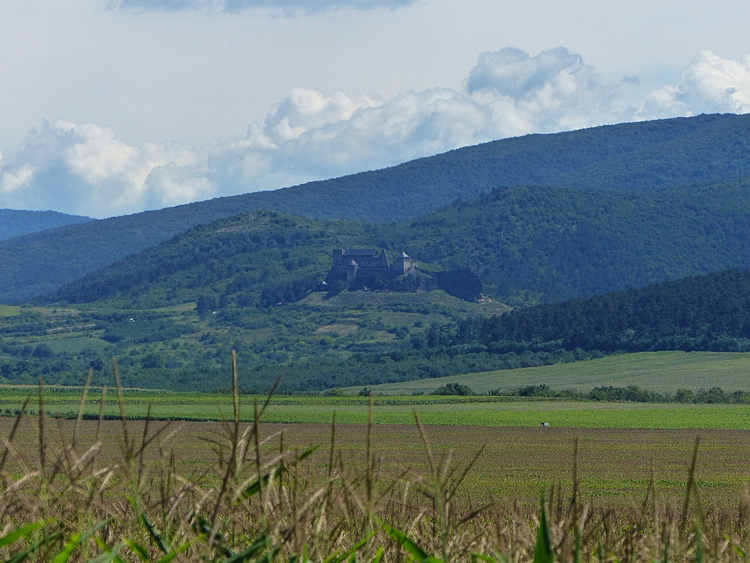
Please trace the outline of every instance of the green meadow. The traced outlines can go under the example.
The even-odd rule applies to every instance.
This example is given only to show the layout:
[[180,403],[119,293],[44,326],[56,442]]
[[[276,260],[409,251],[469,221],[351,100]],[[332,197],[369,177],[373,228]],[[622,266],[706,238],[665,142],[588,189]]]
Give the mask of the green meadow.
[[[718,386],[727,391],[750,390],[750,353],[694,352],[668,351],[664,352],[648,352],[618,355],[592,360],[546,366],[494,371],[371,386],[369,388],[378,394],[407,395],[414,393],[428,393],[448,383],[455,382],[467,385],[479,394],[495,390],[514,390],[525,386],[544,384],[555,390],[569,389],[586,392],[597,386],[626,387],[632,385],[648,390],[663,393],[674,393],[680,388],[694,391]],[[346,391],[357,392],[362,387],[353,387]]]
[[0,318],[5,317],[12,317],[20,314],[21,308],[20,306],[10,305],[0,305]]

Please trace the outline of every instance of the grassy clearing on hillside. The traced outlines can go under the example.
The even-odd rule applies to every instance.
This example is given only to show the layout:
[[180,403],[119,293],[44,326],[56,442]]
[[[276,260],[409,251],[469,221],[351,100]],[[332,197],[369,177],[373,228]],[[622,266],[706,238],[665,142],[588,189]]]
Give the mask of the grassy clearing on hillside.
[[70,338],[58,338],[45,342],[55,354],[77,354],[86,351],[90,351],[102,353],[107,349],[107,343],[98,338],[82,336],[74,336]]
[[[626,354],[585,361],[547,366],[495,371],[372,386],[368,387],[379,394],[404,395],[415,393],[428,393],[448,383],[455,382],[469,386],[478,393],[485,393],[492,390],[514,390],[525,386],[544,384],[555,390],[571,389],[586,392],[597,386],[625,387],[635,385],[643,389],[663,393],[674,393],[680,388],[693,390],[706,389],[717,386],[727,391],[750,390],[750,353],[692,352],[669,351]],[[362,387],[353,387],[346,391],[356,392]]]
[[21,306],[0,305],[0,317],[10,317],[19,315],[21,310]]

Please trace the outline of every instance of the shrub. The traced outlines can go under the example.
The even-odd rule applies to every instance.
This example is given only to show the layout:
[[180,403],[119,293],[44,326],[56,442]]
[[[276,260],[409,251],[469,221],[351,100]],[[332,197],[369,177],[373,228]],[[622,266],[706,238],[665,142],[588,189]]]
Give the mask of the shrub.
[[432,393],[435,395],[443,395],[466,396],[474,395],[476,394],[469,386],[455,382],[451,382],[437,389]]

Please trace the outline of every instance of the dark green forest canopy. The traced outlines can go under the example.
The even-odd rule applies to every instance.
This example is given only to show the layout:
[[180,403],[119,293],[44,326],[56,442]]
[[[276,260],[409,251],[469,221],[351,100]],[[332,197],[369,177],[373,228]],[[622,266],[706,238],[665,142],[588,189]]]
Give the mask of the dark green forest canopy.
[[621,292],[515,310],[507,314],[486,319],[468,319],[433,330],[428,341],[431,346],[463,346],[480,343],[495,351],[551,343],[559,348],[568,350],[601,351],[605,353],[668,350],[750,351],[750,270],[713,273]]
[[500,189],[474,201],[455,204],[444,210],[400,226],[400,235],[414,256],[448,267],[470,267],[482,278],[487,293],[515,305],[561,300],[635,287],[707,272],[750,266],[750,182],[742,181],[708,186],[692,186],[645,192],[599,192],[536,186]]
[[[236,214],[263,209],[281,211],[309,217],[387,223],[414,219],[444,206],[459,198],[468,201],[502,186],[544,185],[593,190],[645,191],[695,184],[707,185],[750,178],[750,159],[745,158],[750,148],[750,116],[726,115],[707,115],[695,117],[615,125],[550,135],[530,135],[461,149],[390,168],[268,192],[259,192],[65,227],[53,233],[36,233],[0,243],[0,290],[5,301],[20,302],[51,291],[86,274],[166,240],[193,227]],[[222,186],[228,191],[242,190],[242,186]]]

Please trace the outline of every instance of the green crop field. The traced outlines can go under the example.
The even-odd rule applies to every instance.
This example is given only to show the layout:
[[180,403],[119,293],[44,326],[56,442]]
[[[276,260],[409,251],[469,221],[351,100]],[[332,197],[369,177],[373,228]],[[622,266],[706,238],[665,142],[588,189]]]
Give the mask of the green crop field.
[[[485,397],[388,396],[373,399],[372,419],[375,424],[411,424],[416,411],[426,425],[505,427],[534,427],[543,421],[559,428],[730,429],[750,429],[750,405],[654,403],[618,403],[548,400],[522,400],[515,398]],[[123,404],[127,417],[144,419],[149,411],[154,419],[217,420],[229,417],[232,411],[232,400],[229,395],[154,391],[129,389],[123,392]],[[338,422],[350,424],[366,424],[370,416],[370,400],[365,397],[278,396],[272,398],[262,420],[277,423],[329,423],[335,412]],[[48,387],[43,392],[45,411],[68,419],[77,415],[83,390],[79,388]],[[13,416],[27,397],[31,398],[28,409],[35,413],[38,409],[38,390],[33,387],[0,387],[0,415]],[[83,411],[90,417],[99,415],[102,396],[102,389],[91,389],[88,394]],[[241,411],[245,420],[252,420],[255,404],[264,404],[264,396],[241,396]],[[110,417],[119,415],[119,405],[116,390],[105,391],[103,413]]]
[[[699,485],[709,494],[711,502],[729,505],[741,494],[749,479],[745,464],[750,457],[750,432],[734,430],[646,430],[589,428],[487,427],[427,426],[425,432],[427,444],[435,460],[462,469],[483,448],[460,490],[462,499],[494,497],[517,500],[531,506],[537,504],[540,494],[555,484],[571,490],[576,441],[578,445],[578,470],[584,495],[605,499],[620,505],[637,504],[645,496],[652,470],[660,500],[678,499],[685,489],[695,438],[700,435],[698,473]],[[415,423],[373,426],[371,447],[378,459],[381,475],[389,479],[406,470],[415,475],[429,474],[429,460],[425,444]],[[328,424],[264,424],[261,428],[261,441],[266,452],[277,450],[281,441],[290,450],[320,446],[304,468],[315,480],[324,478],[330,451],[332,425]],[[168,427],[181,472],[192,475],[204,474],[216,460],[212,441],[222,435],[222,424],[217,422],[172,422]],[[367,425],[337,423],[334,437],[335,447],[346,466],[361,468],[366,456]],[[116,458],[123,437],[120,421],[105,421],[99,429],[96,421],[84,421],[79,433],[83,445],[93,443],[96,437],[105,444],[102,454],[105,459]],[[32,456],[37,443],[37,424],[32,416],[24,422],[15,442],[19,449]],[[56,442],[61,432],[68,434],[74,421],[66,421],[62,426],[53,425],[48,429],[50,441]],[[144,431],[143,421],[127,421],[132,436],[140,436]],[[1,418],[0,432],[7,437],[14,419]],[[151,429],[152,433],[167,423],[158,422]]]
[[[479,394],[494,390],[512,390],[531,385],[545,384],[556,390],[571,389],[586,392],[597,386],[625,387],[635,385],[643,389],[663,393],[674,393],[680,388],[694,390],[720,387],[726,391],[750,390],[750,353],[690,352],[665,352],[639,353],[604,357],[600,359],[547,366],[495,371],[372,386],[368,387],[379,394],[404,395],[415,393],[428,393],[448,383],[455,382],[467,385]],[[346,391],[357,392],[362,387],[353,387]]]

